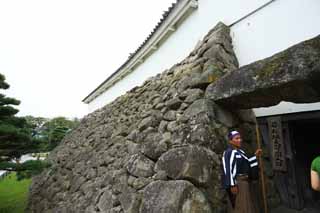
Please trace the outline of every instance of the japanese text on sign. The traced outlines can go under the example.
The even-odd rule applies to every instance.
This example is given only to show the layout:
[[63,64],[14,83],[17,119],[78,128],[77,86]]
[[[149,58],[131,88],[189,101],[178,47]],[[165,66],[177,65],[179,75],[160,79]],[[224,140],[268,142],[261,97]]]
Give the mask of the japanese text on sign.
[[282,134],[282,128],[281,121],[280,117],[273,117],[268,119],[269,132],[269,136],[272,148],[272,161],[273,169],[279,171],[286,171],[287,167],[286,166],[286,162],[285,149]]

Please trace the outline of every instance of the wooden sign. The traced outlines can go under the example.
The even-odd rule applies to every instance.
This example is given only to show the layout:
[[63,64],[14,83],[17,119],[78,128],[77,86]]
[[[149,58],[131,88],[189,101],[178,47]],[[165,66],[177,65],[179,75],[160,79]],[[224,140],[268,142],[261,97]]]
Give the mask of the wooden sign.
[[274,117],[268,118],[269,139],[272,149],[272,160],[273,170],[278,171],[287,171],[286,157],[284,143],[282,132],[281,117],[277,116],[278,117]]

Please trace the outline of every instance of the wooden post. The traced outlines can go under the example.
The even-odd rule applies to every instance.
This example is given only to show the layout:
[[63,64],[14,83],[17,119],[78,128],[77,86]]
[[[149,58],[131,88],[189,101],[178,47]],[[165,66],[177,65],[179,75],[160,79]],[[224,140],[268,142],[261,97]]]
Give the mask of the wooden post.
[[[262,192],[264,208],[264,213],[268,213],[267,203],[266,190],[265,182],[264,169],[263,165],[262,156],[259,156],[258,158],[260,170],[261,184],[262,188]],[[260,137],[258,123],[256,123],[256,131],[257,143],[258,149],[261,149],[261,146]]]

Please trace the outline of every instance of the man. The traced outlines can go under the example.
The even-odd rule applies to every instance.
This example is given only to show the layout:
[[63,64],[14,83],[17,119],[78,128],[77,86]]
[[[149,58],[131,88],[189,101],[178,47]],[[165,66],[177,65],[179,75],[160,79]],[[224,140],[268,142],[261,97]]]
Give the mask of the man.
[[316,157],[312,162],[311,167],[311,184],[312,188],[316,191],[320,191],[320,156]]
[[222,160],[223,168],[223,175],[222,179],[224,187],[227,191],[230,201],[231,205],[229,211],[235,213],[256,213],[260,211],[257,208],[257,203],[253,201],[257,198],[252,194],[252,190],[250,187],[250,179],[253,179],[253,177],[258,177],[258,164],[256,156],[260,156],[262,152],[261,148],[255,151],[255,156],[249,158],[244,151],[240,149],[241,147],[242,139],[240,133],[237,131],[231,131],[228,135],[229,143],[228,147],[223,154]]

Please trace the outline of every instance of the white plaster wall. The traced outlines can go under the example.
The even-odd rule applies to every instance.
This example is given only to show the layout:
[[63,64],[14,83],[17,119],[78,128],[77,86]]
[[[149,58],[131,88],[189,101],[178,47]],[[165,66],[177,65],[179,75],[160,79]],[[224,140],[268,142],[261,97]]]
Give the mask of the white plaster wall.
[[[268,57],[293,45],[316,36],[320,34],[320,0],[278,0],[267,7],[231,28],[231,34],[233,39],[235,51],[239,60],[240,66]],[[255,113],[257,117],[307,111],[320,110],[320,103],[304,104],[296,104],[288,102],[282,102],[276,106],[271,107],[254,109]]]
[[[231,29],[231,34],[240,66],[262,59],[287,48],[292,45],[320,34],[320,0],[277,0],[266,7],[235,25]],[[199,40],[201,40],[207,33],[211,29],[220,21],[228,25],[231,24],[269,1],[268,0],[228,0],[199,0],[199,8],[193,12],[189,18],[175,31],[163,45],[132,73],[127,76],[94,100],[89,105],[89,111],[91,112],[105,105],[135,86],[140,85],[148,78],[161,72],[185,58],[192,50]],[[276,108],[272,107],[267,109],[255,110],[257,115],[261,116],[275,112],[280,112]],[[280,113],[287,109],[284,104]],[[320,110],[320,102],[316,107]]]

